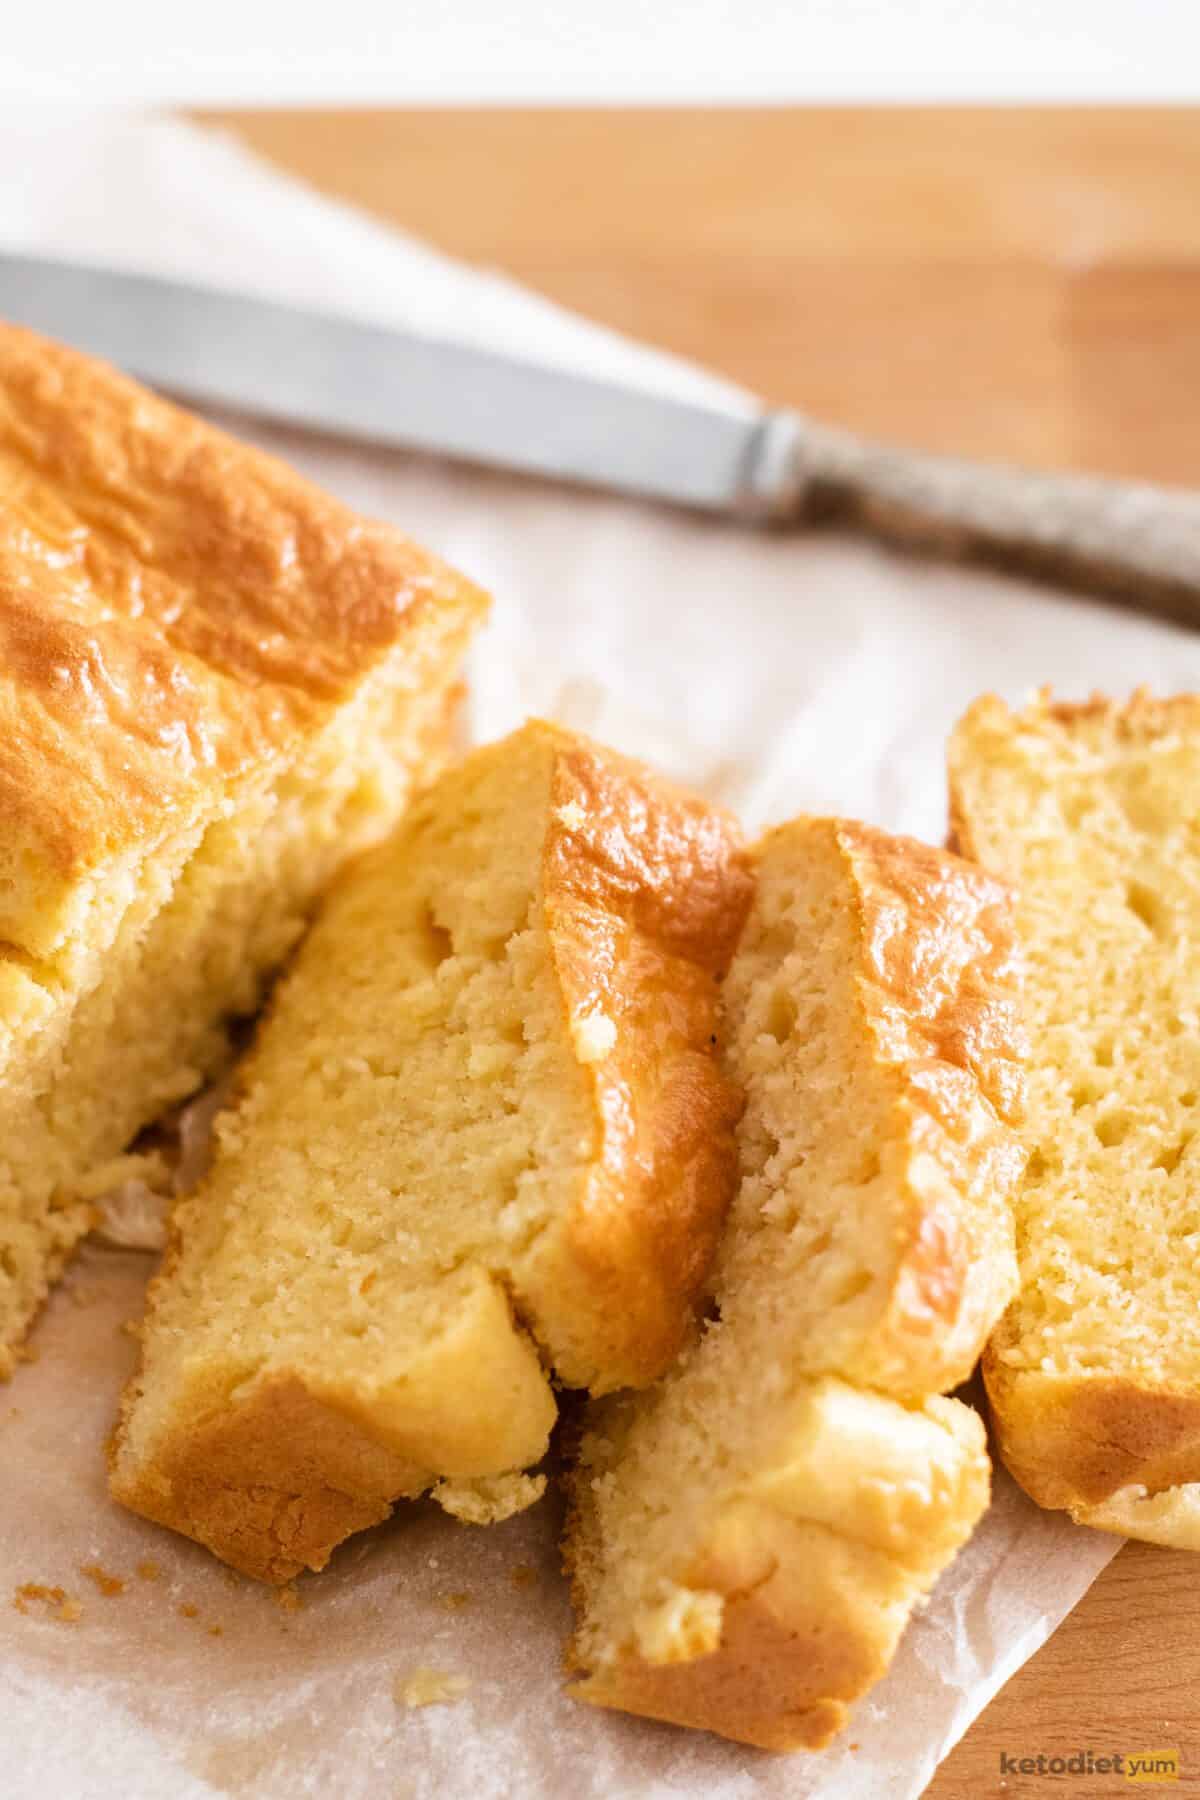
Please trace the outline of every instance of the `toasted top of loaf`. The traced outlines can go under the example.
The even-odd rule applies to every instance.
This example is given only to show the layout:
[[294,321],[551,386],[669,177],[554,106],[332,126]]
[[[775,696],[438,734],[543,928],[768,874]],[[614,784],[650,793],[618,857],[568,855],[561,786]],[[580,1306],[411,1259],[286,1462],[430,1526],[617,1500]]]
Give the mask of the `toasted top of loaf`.
[[1002,884],[950,856],[843,821],[802,819],[769,834],[752,854],[757,894],[722,996],[726,1067],[747,1098],[737,1133],[741,1183],[723,1235],[714,1284],[721,1317],[655,1389],[590,1408],[566,1544],[579,1621],[572,1651],[582,1699],[705,1727],[770,1749],[822,1744],[844,1719],[848,1705],[885,1670],[910,1610],[968,1534],[987,1501],[988,1468],[979,1418],[936,1392],[963,1378],[1012,1288],[1014,1264],[1007,1196],[1021,1164],[1011,1122],[1020,1109],[1021,1081],[1009,896]]
[[[240,1095],[219,1124],[217,1160],[199,1193],[176,1211],[177,1243],[152,1294],[144,1335],[144,1368],[129,1392],[113,1481],[118,1498],[203,1540],[243,1569],[275,1580],[324,1561],[338,1539],[438,1480],[501,1476],[539,1460],[555,1415],[550,1376],[600,1391],[655,1378],[688,1338],[736,1173],[733,1128],[740,1101],[714,1054],[718,984],[746,913],[750,886],[733,821],[619,757],[549,725],[535,724],[469,757],[415,805],[398,837],[351,869],[329,897],[241,1070]],[[437,1496],[460,1512],[475,1501],[440,1487]]]
[[0,328],[0,812],[0,939],[35,957],[49,956],[78,925],[106,868],[147,849],[189,815],[216,807],[228,782],[281,756],[319,724],[389,653],[410,639],[415,651],[440,611],[482,612],[483,596],[395,530],[365,521],[278,462],[168,404],[104,365],[6,324]]
[[1016,1283],[1009,1198],[1024,1156],[1013,1128],[1022,1110],[1022,1040],[1010,894],[1003,884],[954,856],[844,820],[802,820],[768,834],[754,852],[757,899],[723,995],[728,1065],[749,1099],[740,1137],[741,1186],[718,1259],[714,1288],[724,1318],[748,1307],[793,1368],[832,1373],[904,1396],[942,1391],[965,1379]]
[[1200,921],[1200,697],[1158,700],[1139,692],[1126,705],[1098,698],[1081,705],[1056,705],[1046,694],[1018,713],[991,696],[977,703],[960,724],[951,743],[952,827],[961,848],[1018,885],[1020,930],[1029,964],[1026,1005],[1032,1041],[1027,1135],[1033,1151],[1016,1202],[1021,1291],[994,1337],[986,1368],[1007,1461],[1036,1498],[1050,1505],[1086,1506],[1130,1484],[1156,1487],[1200,1477],[1200,1288],[1194,1271],[1200,1244],[1200,1050],[1200,970],[1195,953]]

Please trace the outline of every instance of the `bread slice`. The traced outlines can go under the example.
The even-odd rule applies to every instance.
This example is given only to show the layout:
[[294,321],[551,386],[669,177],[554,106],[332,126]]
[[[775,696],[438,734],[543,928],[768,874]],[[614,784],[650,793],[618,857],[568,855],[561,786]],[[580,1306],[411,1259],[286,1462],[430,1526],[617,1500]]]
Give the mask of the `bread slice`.
[[978,701],[955,731],[950,752],[953,834],[963,851],[1019,886],[1019,928],[1029,966],[1027,1007],[1032,1038],[1028,1135],[1032,1153],[1016,1202],[1021,1291],[991,1340],[984,1370],[1004,1460],[1033,1498],[1093,1526],[1200,1549],[1200,1140],[1200,962],[1200,697],[1158,700],[1139,692],[1126,705],[1098,698],[1081,705],[1056,704],[1046,694],[1015,714],[995,697]]
[[741,1184],[717,1259],[718,1321],[653,1391],[593,1406],[574,1475],[564,1557],[572,1577],[578,1626],[569,1652],[577,1698],[705,1729],[771,1750],[821,1746],[842,1725],[851,1703],[885,1671],[910,1611],[973,1528],[988,1499],[988,1467],[982,1423],[970,1408],[935,1391],[963,1378],[1013,1287],[1014,1267],[1007,1197],[1021,1165],[1012,1127],[1020,1105],[1019,1032],[1008,896],[1001,885],[950,856],[846,822],[804,819],[771,833],[754,852],[758,896],[723,994],[726,1067],[748,1096],[738,1132]]
[[239,444],[99,364],[12,327],[0,326],[0,1100],[0,1375],[92,1212],[87,1196],[104,1190],[107,1165],[148,1121],[199,1085],[227,1055],[225,1020],[256,1009],[267,977],[293,946],[320,890],[347,855],[382,836],[447,753],[453,690],[465,645],[485,610],[485,596],[390,528],[366,522],[272,459]]
[[112,1462],[112,1492],[125,1504],[206,1544],[238,1569],[273,1582],[322,1565],[340,1540],[430,1487],[448,1509],[481,1520],[529,1503],[541,1487],[519,1473],[541,1459],[557,1412],[550,1377],[597,1392],[653,1380],[686,1342],[736,1174],[732,1126],[740,1103],[714,1057],[717,987],[746,913],[750,885],[732,821],[608,751],[536,722],[466,759],[417,804],[397,838],[357,867],[334,891],[276,998],[220,1130],[216,1163],[199,1193],[177,1209],[174,1245],[149,1300],[141,1370],[128,1389]]

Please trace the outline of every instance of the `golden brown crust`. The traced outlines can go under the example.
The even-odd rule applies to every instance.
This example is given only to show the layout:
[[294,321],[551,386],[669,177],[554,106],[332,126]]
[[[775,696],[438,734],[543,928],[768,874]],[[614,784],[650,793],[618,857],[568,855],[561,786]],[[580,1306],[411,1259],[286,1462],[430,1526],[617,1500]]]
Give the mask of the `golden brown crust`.
[[901,1082],[908,1148],[904,1184],[909,1216],[887,1313],[874,1336],[863,1378],[895,1392],[943,1391],[967,1379],[991,1328],[1016,1289],[1016,1269],[1009,1198],[1023,1168],[1024,1151],[1014,1130],[1023,1113],[1026,1042],[1020,1015],[1021,968],[1015,942],[1012,895],[1006,886],[958,857],[854,823],[839,821],[832,826],[855,888],[863,963],[857,987],[864,1029],[873,1041],[879,1063],[895,1071]]
[[569,1671],[583,1677],[568,1690],[575,1699],[709,1732],[761,1749],[778,1752],[821,1748],[845,1725],[850,1703],[885,1673],[898,1633],[888,1594],[880,1591],[874,1560],[830,1531],[763,1514],[757,1519],[750,1560],[708,1558],[694,1566],[690,1584],[724,1598],[720,1647],[690,1662],[651,1664],[632,1654],[616,1665],[589,1672],[568,1658]]
[[1200,1481],[1200,1395],[1110,1376],[1068,1377],[1007,1368],[990,1346],[982,1364],[998,1443],[1004,1463],[1031,1498],[1044,1507],[1077,1512],[1103,1503],[1121,1490],[1136,1486],[1153,1495],[1169,1488]]
[[839,837],[857,878],[866,982],[874,989],[870,1021],[882,1055],[907,1071],[916,1102],[936,1119],[953,1143],[965,1140],[973,1107],[965,1094],[963,1076],[970,1076],[1003,1122],[1019,1124],[1023,1107],[1022,1065],[1027,1048],[1019,1008],[1020,969],[1010,888],[969,862],[909,838],[891,836],[858,823],[840,822]]
[[[611,1050],[589,1066],[598,1154],[569,1217],[569,1264],[556,1258],[533,1301],[538,1317],[556,1317],[548,1341],[563,1376],[600,1392],[650,1382],[667,1368],[694,1330],[695,1314],[736,1180],[735,1127],[743,1102],[715,1058],[719,977],[729,965],[754,889],[737,825],[728,815],[599,746],[557,732],[550,822],[542,859],[546,917],[566,1017],[610,1019],[616,1032]],[[576,1363],[568,1348],[583,1322],[590,1340]]]
[[[236,1344],[191,1362],[172,1396],[171,1416],[146,1449],[130,1452],[143,1391],[140,1373],[127,1384],[109,1449],[110,1489],[120,1504],[196,1540],[242,1572],[268,1582],[285,1582],[305,1568],[320,1570],[344,1538],[386,1518],[397,1499],[422,1494],[439,1474],[469,1480],[481,1473],[533,1465],[544,1455],[556,1413],[550,1389],[529,1339],[517,1329],[498,1285],[481,1274],[464,1286],[442,1332],[425,1345],[429,1390],[422,1393],[422,1370],[410,1368],[392,1393],[278,1365],[249,1370],[238,1363]],[[177,1231],[148,1298],[152,1316],[156,1289],[170,1287],[183,1250]]]
[[1193,727],[1200,719],[1200,696],[1186,694],[1157,697],[1147,686],[1140,686],[1124,702],[1095,691],[1087,700],[1078,702],[1055,700],[1049,687],[1039,690],[1038,707],[1044,717],[1068,728],[1082,721],[1098,722],[1121,738],[1132,740],[1158,736],[1182,722]]
[[[122,1482],[115,1480],[118,1432],[108,1453],[116,1497],[144,1517],[204,1543],[232,1567],[253,1578],[279,1585],[306,1569],[323,1567],[335,1545],[351,1534],[388,1518],[395,1495],[395,1458],[309,1392],[294,1376],[260,1382],[235,1408],[217,1412],[189,1433],[187,1442]],[[122,1413],[129,1410],[132,1393],[127,1390]]]
[[[485,607],[480,593],[389,527],[365,521],[272,458],[237,442],[98,363],[10,325],[0,328],[0,774],[0,816],[64,880],[158,834],[238,774],[287,752],[353,691],[374,665],[412,633],[428,610],[448,605],[470,617]],[[22,921],[0,911],[0,934],[22,941]]]

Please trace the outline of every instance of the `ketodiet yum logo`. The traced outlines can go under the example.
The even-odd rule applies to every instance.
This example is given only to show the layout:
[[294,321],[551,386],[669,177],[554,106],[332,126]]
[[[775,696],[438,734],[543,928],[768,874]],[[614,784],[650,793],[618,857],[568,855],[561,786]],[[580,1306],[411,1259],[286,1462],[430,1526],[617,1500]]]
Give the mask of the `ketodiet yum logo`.
[[1179,1781],[1181,1770],[1180,1755],[1177,1749],[1149,1752],[1114,1752],[1099,1754],[1091,1750],[1082,1750],[1066,1755],[1000,1753],[1000,1773],[1005,1776],[1034,1775],[1057,1779],[1109,1775],[1144,1784]]

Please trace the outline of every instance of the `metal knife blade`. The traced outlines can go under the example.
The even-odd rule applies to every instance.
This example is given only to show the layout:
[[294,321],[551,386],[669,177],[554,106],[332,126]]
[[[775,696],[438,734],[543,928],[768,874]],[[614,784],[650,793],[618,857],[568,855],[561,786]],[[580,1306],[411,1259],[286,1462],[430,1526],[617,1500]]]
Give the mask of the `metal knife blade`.
[[1041,473],[877,445],[793,412],[757,403],[695,404],[474,348],[252,297],[135,273],[0,252],[0,315],[115,362],[166,390],[309,428],[595,486],[709,511],[784,523],[831,521],[905,547],[1031,573],[1200,626],[1200,494],[1084,475]]
[[718,511],[755,508],[771,432],[764,408],[706,409],[451,342],[441,342],[354,320],[148,275],[0,254],[0,315],[100,356],[168,391],[314,429]]

